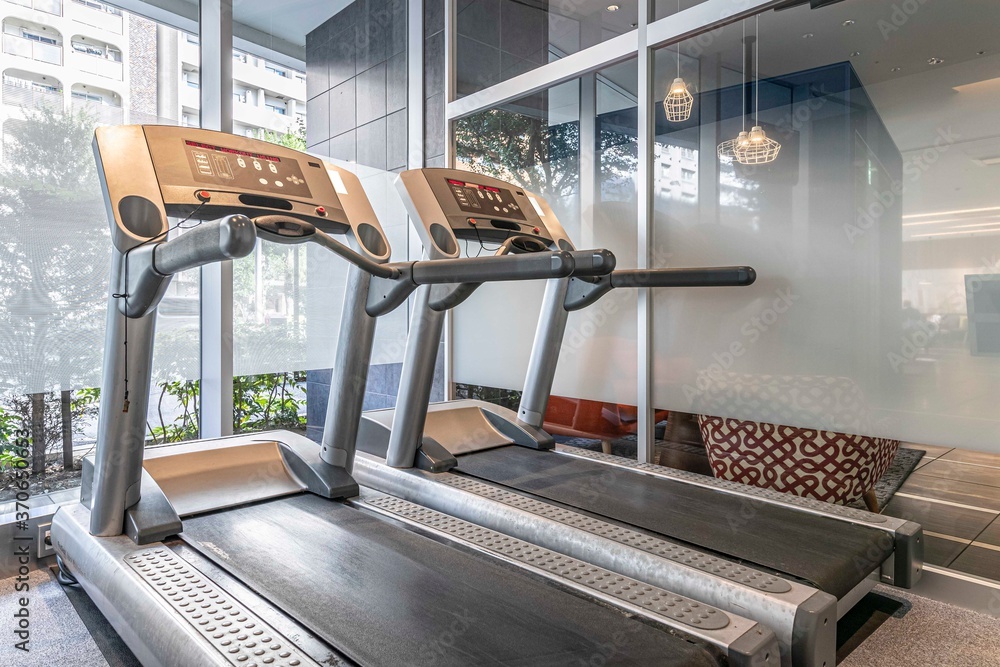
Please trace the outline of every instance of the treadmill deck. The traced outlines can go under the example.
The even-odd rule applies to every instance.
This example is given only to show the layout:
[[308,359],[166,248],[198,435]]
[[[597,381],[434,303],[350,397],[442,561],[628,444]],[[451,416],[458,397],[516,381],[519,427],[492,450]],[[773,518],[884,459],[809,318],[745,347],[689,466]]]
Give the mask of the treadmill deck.
[[184,540],[248,585],[352,660],[365,665],[428,664],[459,665],[574,665],[602,655],[602,664],[687,666],[718,665],[718,659],[704,648],[561,589],[480,554],[446,545],[356,508],[309,495],[298,495],[184,520]]
[[586,459],[511,445],[459,456],[457,472],[547,499],[719,553],[749,564],[754,564],[798,578],[841,599],[892,554],[893,544],[877,529],[802,513],[783,507],[629,471]]

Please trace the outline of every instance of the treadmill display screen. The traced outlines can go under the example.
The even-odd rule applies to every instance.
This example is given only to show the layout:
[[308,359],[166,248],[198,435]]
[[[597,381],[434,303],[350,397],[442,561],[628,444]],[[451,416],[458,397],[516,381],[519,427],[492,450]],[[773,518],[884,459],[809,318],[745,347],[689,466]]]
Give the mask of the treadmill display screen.
[[509,190],[448,178],[448,185],[461,210],[465,212],[478,214],[484,216],[501,216],[524,221],[526,218],[514,198],[513,193]]
[[196,181],[211,185],[268,192],[277,195],[308,198],[312,197],[301,169],[297,161],[264,154],[251,152],[193,141],[185,140],[185,150],[191,171]]

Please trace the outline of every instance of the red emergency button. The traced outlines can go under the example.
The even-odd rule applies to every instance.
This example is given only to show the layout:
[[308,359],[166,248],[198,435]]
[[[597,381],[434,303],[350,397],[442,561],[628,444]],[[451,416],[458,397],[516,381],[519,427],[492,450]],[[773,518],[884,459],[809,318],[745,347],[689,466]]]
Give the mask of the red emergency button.
[[533,228],[533,233],[538,234],[540,234],[540,228],[536,226],[536,227]]
[[321,206],[317,206],[319,207],[316,207],[315,212],[320,216],[325,217],[327,214],[325,207]]
[[196,192],[196,196],[200,201],[205,202],[209,201],[211,198],[211,193],[206,190],[201,190]]
[[476,219],[474,218],[470,218],[469,217],[468,222],[470,225],[471,226],[475,226],[478,224]]

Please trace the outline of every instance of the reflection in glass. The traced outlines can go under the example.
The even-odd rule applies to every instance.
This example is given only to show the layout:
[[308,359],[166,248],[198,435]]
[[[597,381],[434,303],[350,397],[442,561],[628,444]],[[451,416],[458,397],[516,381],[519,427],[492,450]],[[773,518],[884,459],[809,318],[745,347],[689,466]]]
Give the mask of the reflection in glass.
[[[760,25],[771,37],[759,54],[758,125],[782,146],[774,162],[749,166],[718,152],[720,143],[737,138],[750,103],[744,100],[741,74],[752,52],[735,24],[680,44],[696,94],[694,115],[688,124],[669,124],[658,104],[653,160],[655,229],[653,253],[661,265],[752,264],[759,279],[750,289],[655,294],[655,405],[676,410],[790,425],[952,446],[991,447],[1000,431],[993,398],[1000,389],[992,283],[1000,265],[1000,210],[990,164],[1000,145],[988,110],[996,108],[998,56],[988,50],[987,16],[962,22],[962,39],[952,40],[946,27],[982,4],[964,2],[942,7],[927,5],[898,26],[891,1],[863,4],[838,3],[813,11],[806,5],[759,15]],[[663,90],[676,75],[674,46],[656,53],[656,89]],[[780,416],[762,412],[778,395],[795,398]],[[920,58],[905,47],[920,42]]]

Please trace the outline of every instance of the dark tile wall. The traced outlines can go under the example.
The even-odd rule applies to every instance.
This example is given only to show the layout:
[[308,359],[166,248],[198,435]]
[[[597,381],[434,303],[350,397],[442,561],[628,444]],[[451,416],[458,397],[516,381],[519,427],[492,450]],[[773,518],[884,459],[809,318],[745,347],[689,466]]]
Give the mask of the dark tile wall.
[[[406,4],[404,0],[357,0],[306,36],[307,74],[307,143],[309,150],[336,158],[390,171],[406,169],[408,159],[407,107]],[[425,154],[436,158],[427,162],[428,166],[443,166],[444,143],[443,58],[443,0],[428,0],[425,4],[425,25],[429,42],[437,39],[438,52],[425,54],[425,64],[436,63],[437,73],[435,80],[426,84],[438,103],[427,126],[437,129]],[[370,366],[364,402],[365,410],[395,407],[402,363]],[[321,438],[329,396],[332,370],[309,371],[307,378],[307,435],[317,441]],[[441,401],[444,397],[442,344],[439,350],[431,401]],[[310,284],[321,284],[320,276],[310,277]]]
[[406,0],[357,0],[308,34],[306,40],[307,86],[307,145],[310,150],[381,169],[396,170],[406,166]]
[[445,84],[444,17],[445,0],[425,0],[424,5],[424,92],[425,104],[424,115],[425,165],[431,167],[444,167],[444,136],[444,88]]

